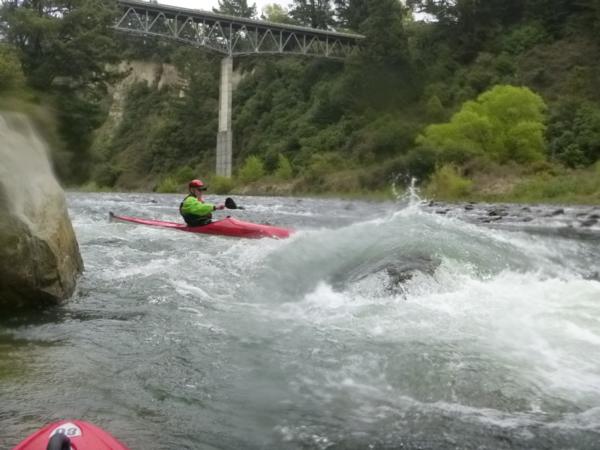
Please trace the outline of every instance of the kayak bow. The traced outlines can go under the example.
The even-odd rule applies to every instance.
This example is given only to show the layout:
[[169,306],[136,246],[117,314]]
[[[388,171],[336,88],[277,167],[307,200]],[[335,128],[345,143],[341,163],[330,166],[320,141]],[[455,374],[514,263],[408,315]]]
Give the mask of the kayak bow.
[[63,420],[46,426],[31,435],[15,447],[13,450],[61,450],[65,449],[88,450],[128,450],[128,448],[108,433],[96,426],[87,422],[80,420]]
[[110,211],[109,217],[112,222],[114,220],[123,222],[139,224],[157,227],[174,229],[187,232],[207,234],[227,236],[249,238],[263,238],[267,237],[280,239],[289,237],[293,230],[278,227],[247,222],[236,219],[230,217],[212,222],[206,225],[192,227],[180,223],[139,218],[127,216],[116,215]]

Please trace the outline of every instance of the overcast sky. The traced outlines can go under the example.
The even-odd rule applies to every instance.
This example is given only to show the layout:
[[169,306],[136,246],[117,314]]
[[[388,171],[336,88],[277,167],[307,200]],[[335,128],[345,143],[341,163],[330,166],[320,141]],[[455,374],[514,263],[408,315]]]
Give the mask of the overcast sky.
[[[186,8],[206,10],[207,11],[212,11],[212,7],[218,7],[218,0],[159,0],[159,4],[160,3],[184,7]],[[256,3],[259,15],[265,5],[273,3],[277,3],[285,7],[287,7],[291,2],[291,0],[249,0],[248,2],[249,4]]]

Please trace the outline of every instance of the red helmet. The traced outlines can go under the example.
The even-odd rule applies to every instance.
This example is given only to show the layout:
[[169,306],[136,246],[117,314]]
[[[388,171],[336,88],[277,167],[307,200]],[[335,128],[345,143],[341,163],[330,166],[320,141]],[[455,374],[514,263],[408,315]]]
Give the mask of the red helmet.
[[189,189],[195,188],[198,189],[202,190],[206,190],[206,187],[202,181],[198,179],[193,179],[195,180],[190,181],[188,187],[189,185]]

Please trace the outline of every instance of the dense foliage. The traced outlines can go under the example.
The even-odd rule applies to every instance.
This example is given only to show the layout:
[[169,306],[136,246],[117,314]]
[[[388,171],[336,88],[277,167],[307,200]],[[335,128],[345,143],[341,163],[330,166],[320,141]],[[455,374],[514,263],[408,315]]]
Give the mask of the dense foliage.
[[[569,170],[586,170],[596,178],[595,164],[600,157],[600,91],[596,88],[600,70],[600,7],[596,0],[489,0],[484,2],[421,0],[293,0],[289,10],[272,4],[261,12],[267,20],[361,33],[366,36],[360,51],[345,62],[289,57],[239,58],[235,70],[242,78],[234,94],[234,155],[236,175],[243,184],[263,180],[297,186],[301,190],[361,191],[383,189],[400,176],[415,176],[428,183],[432,194],[456,198],[474,193],[487,177],[534,177],[541,182],[571,176]],[[91,177],[98,186],[170,190],[177,189],[188,174],[206,175],[213,170],[218,98],[219,56],[150,39],[116,40],[108,28],[114,13],[110,2],[98,0],[3,0],[0,21],[4,43],[0,48],[0,90],[23,82],[40,92],[49,93],[59,115],[64,145],[74,157],[70,165],[61,167],[64,178],[79,182]],[[106,119],[108,100],[104,89],[109,76],[106,63],[119,59],[139,59],[175,65],[184,81],[177,86],[135,82],[127,91],[120,122],[94,132]],[[254,17],[255,9],[245,0],[220,0],[217,12]],[[538,185],[512,182],[516,190]],[[231,188],[229,182],[218,180],[223,190]]]
[[106,94],[106,83],[110,79],[105,67],[107,63],[117,61],[116,43],[110,30],[115,14],[114,4],[100,0],[3,0],[0,6],[0,36],[18,55],[29,86],[51,97],[53,106],[57,111],[64,148],[59,149],[71,156],[56,166],[63,178],[84,182],[89,173],[89,158],[88,153],[92,140],[92,132],[105,120],[100,101]]
[[213,11],[217,13],[224,14],[241,17],[252,18],[257,15],[256,4],[249,5],[247,0],[218,0],[218,8],[213,8]]
[[482,94],[474,101],[467,101],[457,113],[453,115],[448,123],[431,125],[426,128],[423,135],[418,136],[416,140],[418,145],[435,149],[439,154],[439,159],[459,163],[464,163],[476,157],[484,157],[503,163],[510,161],[525,163],[544,159],[544,114],[546,106],[541,98],[528,89],[509,86],[498,86]]
[[6,92],[19,87],[23,85],[24,77],[17,51],[13,48],[6,45],[0,44],[0,92]]

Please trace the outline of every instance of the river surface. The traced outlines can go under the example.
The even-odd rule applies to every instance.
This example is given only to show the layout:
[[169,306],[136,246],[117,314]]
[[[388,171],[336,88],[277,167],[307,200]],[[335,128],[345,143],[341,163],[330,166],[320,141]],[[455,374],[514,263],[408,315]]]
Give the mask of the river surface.
[[384,203],[332,200],[244,197],[235,199],[248,209],[228,213],[241,219],[295,228],[297,232],[288,240],[242,240],[108,222],[108,212],[175,221],[181,195],[69,193],[68,203],[86,268],[71,302],[38,314],[0,319],[0,448],[9,448],[45,423],[65,418],[79,418],[98,424],[133,449],[452,449],[600,449],[600,228],[596,217],[600,209],[531,206],[418,204],[415,200]]

